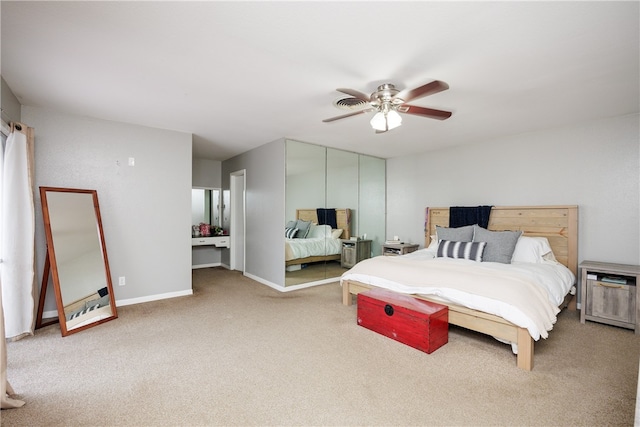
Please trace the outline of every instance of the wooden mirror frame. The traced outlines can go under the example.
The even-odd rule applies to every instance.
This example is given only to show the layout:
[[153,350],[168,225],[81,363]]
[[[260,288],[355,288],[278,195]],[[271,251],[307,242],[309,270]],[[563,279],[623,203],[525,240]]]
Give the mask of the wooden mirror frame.
[[[47,247],[46,257],[36,323],[36,329],[56,322],[54,321],[43,323],[42,319],[48,281],[50,272],[53,281],[58,314],[58,319],[63,337],[73,334],[117,318],[117,312],[105,242],[97,194],[97,190],[91,190],[49,187],[40,187],[40,191],[43,214],[43,218]],[[107,290],[109,297],[110,314],[105,312],[95,316],[95,320],[90,323],[68,329],[62,290],[64,285],[60,282],[59,271],[57,262],[51,223],[51,218],[47,193],[63,193],[86,194],[92,197],[100,249],[104,265],[104,270]],[[91,297],[91,294],[76,302],[83,302]],[[99,308],[91,314],[98,312]]]

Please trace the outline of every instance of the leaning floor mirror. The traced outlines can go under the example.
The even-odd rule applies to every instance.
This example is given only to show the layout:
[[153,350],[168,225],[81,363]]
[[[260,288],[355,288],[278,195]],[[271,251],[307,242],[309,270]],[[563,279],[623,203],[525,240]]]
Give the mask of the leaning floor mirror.
[[55,297],[62,336],[66,336],[117,318],[117,314],[98,201],[97,191],[91,190],[45,187],[40,187],[40,191],[47,248],[43,281],[38,312],[38,321],[41,322],[42,312],[50,272],[54,287]]

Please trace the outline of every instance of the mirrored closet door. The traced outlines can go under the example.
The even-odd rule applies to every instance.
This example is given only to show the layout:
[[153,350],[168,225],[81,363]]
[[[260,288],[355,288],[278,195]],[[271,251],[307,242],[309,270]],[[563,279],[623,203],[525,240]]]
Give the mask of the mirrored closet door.
[[385,221],[386,167],[385,160],[351,152],[290,140],[286,140],[286,185],[285,228],[288,234],[297,227],[296,235],[291,238],[285,238],[285,287],[338,277],[346,270],[342,262],[342,250],[343,240],[359,237],[371,240],[371,256],[380,255],[385,236]]

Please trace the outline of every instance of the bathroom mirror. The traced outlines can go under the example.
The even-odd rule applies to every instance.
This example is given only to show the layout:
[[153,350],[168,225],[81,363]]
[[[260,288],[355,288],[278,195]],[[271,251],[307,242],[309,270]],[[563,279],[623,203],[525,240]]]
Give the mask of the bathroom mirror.
[[49,269],[52,277],[62,336],[66,336],[117,318],[117,313],[105,243],[97,194],[96,190],[70,189],[66,188],[40,187],[40,191],[47,248],[47,255],[38,319],[42,318],[42,308],[46,291]]
[[192,225],[197,225],[201,223],[209,224],[215,226],[222,227],[222,221],[221,208],[222,204],[220,199],[221,191],[219,188],[192,188]]

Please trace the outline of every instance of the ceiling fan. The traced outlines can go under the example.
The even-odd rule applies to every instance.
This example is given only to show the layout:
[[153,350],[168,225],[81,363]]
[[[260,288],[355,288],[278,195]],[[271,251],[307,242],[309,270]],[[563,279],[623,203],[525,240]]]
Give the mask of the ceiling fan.
[[352,97],[338,100],[335,104],[338,108],[352,109],[357,108],[363,108],[351,113],[323,120],[326,123],[345,118],[365,113],[376,111],[376,113],[370,122],[376,133],[383,133],[401,125],[402,119],[399,113],[410,114],[440,120],[445,120],[451,116],[452,112],[410,105],[406,103],[417,99],[443,91],[449,88],[447,84],[441,81],[436,80],[414,89],[400,91],[392,84],[388,83],[378,86],[377,90],[369,96],[361,92],[351,89],[340,88],[336,90]]

